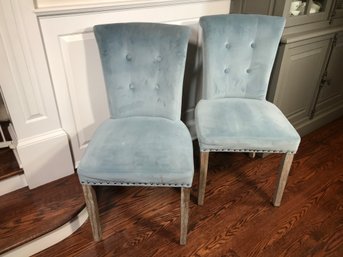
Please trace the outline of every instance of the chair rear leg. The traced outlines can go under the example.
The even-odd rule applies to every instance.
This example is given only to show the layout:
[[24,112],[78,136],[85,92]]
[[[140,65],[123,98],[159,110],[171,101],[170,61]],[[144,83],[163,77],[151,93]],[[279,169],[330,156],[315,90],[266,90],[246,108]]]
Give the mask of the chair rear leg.
[[190,192],[191,188],[181,188],[181,221],[180,240],[180,245],[185,245],[187,241],[188,222],[189,214],[189,210]]
[[206,186],[207,176],[208,164],[209,156],[209,152],[200,152],[200,173],[199,177],[198,194],[198,205],[203,205],[204,203],[205,192]]
[[82,187],[84,195],[88,213],[92,229],[94,241],[100,241],[102,238],[102,231],[99,216],[98,206],[97,201],[96,194],[94,188],[90,185],[82,185]]
[[273,201],[273,205],[276,206],[280,206],[282,197],[283,195],[284,189],[286,185],[290,169],[291,165],[293,160],[294,154],[290,153],[285,153],[287,154],[284,154],[282,159],[281,161],[280,168],[278,176],[278,183],[274,194]]

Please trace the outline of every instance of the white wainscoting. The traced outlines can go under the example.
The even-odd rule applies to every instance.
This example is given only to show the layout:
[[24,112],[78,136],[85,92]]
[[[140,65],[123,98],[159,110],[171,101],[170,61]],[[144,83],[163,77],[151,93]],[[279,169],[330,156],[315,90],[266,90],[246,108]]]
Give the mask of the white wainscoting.
[[69,136],[75,165],[77,165],[91,136],[102,121],[109,117],[109,113],[105,88],[98,51],[92,29],[94,25],[98,24],[124,22],[158,22],[191,26],[193,32],[191,37],[189,51],[191,52],[188,66],[186,70],[186,74],[183,104],[183,119],[193,132],[193,115],[194,108],[198,98],[199,76],[199,64],[196,59],[198,44],[198,21],[201,16],[225,13],[229,12],[230,1],[226,0],[189,1],[139,1],[139,5],[132,5],[132,1],[128,1],[126,6],[123,1],[118,6],[118,1],[112,5],[86,7],[78,8],[36,9],[36,15],[38,16],[56,98],[62,126]]
[[74,170],[67,134],[61,127],[60,120],[45,54],[45,50],[42,41],[41,35],[36,16],[33,12],[34,7],[33,0],[0,0],[0,85],[13,126],[11,136],[15,139],[12,146],[16,148],[15,154],[24,170],[24,176],[20,176],[7,180],[8,189],[14,189],[27,185],[32,188],[48,183],[56,179],[72,174]]

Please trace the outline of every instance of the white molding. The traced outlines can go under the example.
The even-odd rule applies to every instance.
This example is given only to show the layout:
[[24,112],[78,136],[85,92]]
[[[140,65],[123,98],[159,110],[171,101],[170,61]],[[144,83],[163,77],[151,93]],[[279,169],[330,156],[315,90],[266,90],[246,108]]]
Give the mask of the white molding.
[[24,167],[25,175],[27,181],[30,189],[34,188],[74,173],[68,140],[65,131],[61,129],[54,130],[27,138],[18,140],[17,150]]
[[25,118],[25,122],[32,122],[36,119],[46,119],[46,109],[44,105],[41,91],[37,79],[35,68],[32,58],[26,36],[25,35],[23,18],[21,14],[13,15],[19,9],[16,9],[16,1],[7,1],[5,2],[1,1],[4,8],[0,8],[0,14],[3,18],[3,26],[2,30],[8,35],[3,37],[3,42],[7,51],[9,65],[12,73],[15,80],[14,84],[19,103],[19,106]]
[[88,213],[85,207],[77,216],[63,225],[56,229],[48,233],[25,244],[6,252],[1,256],[5,257],[31,256],[63,240],[72,234],[84,224],[88,217]]
[[22,167],[29,187],[32,188],[73,173],[73,167],[67,134],[62,130],[45,54],[37,18],[33,11],[33,1],[25,0],[0,0],[0,85],[13,126],[17,140],[13,144],[16,148],[14,152]]
[[27,182],[25,177],[24,174],[20,174],[22,175],[18,175],[7,178],[0,181],[0,196],[22,188],[27,186]]
[[[62,1],[57,4],[43,5],[37,7],[34,11],[38,17],[44,16],[59,15],[74,14],[95,12],[99,12],[120,10],[124,10],[142,8],[147,8],[163,6],[170,6],[186,4],[199,3],[223,2],[223,0],[149,0],[151,1],[143,0],[129,0],[125,1],[86,1],[92,3],[86,4],[82,4],[81,0],[79,4],[72,5]],[[227,0],[228,4],[228,10],[231,2]]]

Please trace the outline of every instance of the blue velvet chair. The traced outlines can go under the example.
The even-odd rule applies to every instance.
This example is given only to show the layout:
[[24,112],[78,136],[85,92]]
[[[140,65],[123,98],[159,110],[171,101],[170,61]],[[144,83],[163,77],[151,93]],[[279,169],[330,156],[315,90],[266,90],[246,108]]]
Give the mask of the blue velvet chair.
[[105,80],[111,117],[107,120],[97,129],[80,162],[77,172],[82,185],[93,232],[93,236],[96,241],[100,240],[102,235],[96,197],[93,186],[138,186],[181,187],[181,221],[180,244],[186,244],[188,216],[188,206],[194,170],[192,140],[188,129],[180,120],[181,109],[182,89],[186,55],[190,29],[182,26],[150,23],[123,23],[117,24],[98,25],[93,28],[99,49]]
[[300,142],[300,138],[297,132],[277,107],[266,100],[266,95],[271,72],[285,22],[284,18],[258,15],[234,14],[202,17],[200,23],[203,33],[203,99],[197,104],[195,112],[196,129],[200,148],[200,170],[198,200],[198,204],[202,205],[204,201],[208,164],[209,152],[237,152],[260,153],[282,153],[283,155],[278,181],[278,185],[274,195],[273,205],[279,207],[294,154],[297,150]]

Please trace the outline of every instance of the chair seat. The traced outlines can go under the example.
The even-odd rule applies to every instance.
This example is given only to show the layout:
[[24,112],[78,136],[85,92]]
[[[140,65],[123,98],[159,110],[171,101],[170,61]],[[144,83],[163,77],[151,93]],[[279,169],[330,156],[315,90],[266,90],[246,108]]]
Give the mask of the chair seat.
[[263,100],[235,98],[223,98],[225,99],[201,100],[196,107],[196,126],[199,143],[202,151],[231,151],[254,152],[277,152],[284,153],[289,152],[296,153],[300,142],[300,138],[297,132],[278,108],[273,104]]
[[192,139],[186,126],[180,121],[173,121],[168,119],[155,117],[128,117],[130,118],[110,119],[104,122],[96,131],[82,159],[78,168],[78,172],[81,183],[95,185],[143,185],[158,186],[191,187],[194,169],[193,165],[193,161]]

